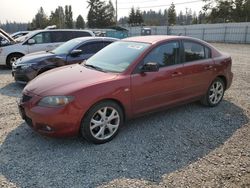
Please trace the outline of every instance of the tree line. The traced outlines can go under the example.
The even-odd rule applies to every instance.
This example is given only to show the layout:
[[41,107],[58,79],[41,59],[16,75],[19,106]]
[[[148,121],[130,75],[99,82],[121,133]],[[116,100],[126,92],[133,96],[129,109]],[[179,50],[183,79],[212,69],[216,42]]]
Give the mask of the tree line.
[[30,23],[25,23],[7,22],[4,24],[0,23],[0,27],[9,32],[14,32],[18,30],[27,30],[42,29],[50,25],[55,25],[59,28],[73,28],[82,29],[86,27],[91,28],[106,28],[117,24],[122,25],[138,26],[139,25],[185,25],[207,23],[243,22],[250,22],[250,0],[203,0],[205,4],[202,10],[197,13],[187,8],[185,12],[181,11],[177,14],[174,3],[167,9],[158,11],[158,12],[152,10],[146,11],[142,11],[138,8],[132,7],[128,15],[119,19],[118,23],[116,23],[116,13],[111,0],[106,1],[104,0],[88,0],[88,13],[86,23],[81,14],[73,21],[73,14],[71,5],[66,5],[65,7],[59,6],[47,16],[42,6],[38,11]]
[[190,9],[186,8],[186,12],[180,11],[177,15],[174,3],[171,4],[171,6],[163,11],[161,10],[157,12],[152,10],[142,12],[138,9],[135,10],[133,6],[131,9],[128,17],[123,17],[119,20],[119,24],[124,25],[136,26],[139,25],[153,25],[157,26],[162,25],[184,25],[208,23],[215,23],[238,22],[250,22],[250,0],[203,0],[205,4],[201,11],[200,10],[198,14]]

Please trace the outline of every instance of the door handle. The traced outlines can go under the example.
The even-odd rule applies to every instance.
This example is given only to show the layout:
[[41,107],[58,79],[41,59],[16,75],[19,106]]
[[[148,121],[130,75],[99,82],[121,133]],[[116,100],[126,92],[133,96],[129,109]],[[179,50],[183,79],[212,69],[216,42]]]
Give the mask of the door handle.
[[175,72],[170,75],[173,77],[181,76],[183,74],[180,72]]
[[209,70],[213,69],[213,66],[211,65],[207,66],[204,67],[205,70]]
[[54,46],[51,45],[47,45],[46,47],[50,48]]

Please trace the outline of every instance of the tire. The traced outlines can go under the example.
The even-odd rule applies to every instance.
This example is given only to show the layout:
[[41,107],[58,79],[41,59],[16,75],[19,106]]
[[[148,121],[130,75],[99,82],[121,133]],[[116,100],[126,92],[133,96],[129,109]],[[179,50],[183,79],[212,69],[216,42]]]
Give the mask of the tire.
[[85,116],[81,124],[81,134],[86,140],[95,144],[102,144],[107,142],[113,139],[118,133],[119,129],[122,125],[124,120],[124,117],[123,112],[120,106],[116,103],[112,101],[104,101],[99,103],[98,103],[89,109],[89,110]]
[[220,78],[216,78],[209,87],[206,94],[201,100],[201,102],[203,105],[213,107],[218,105],[222,100],[224,95],[225,89],[225,85],[224,81]]
[[19,53],[16,53],[9,55],[6,62],[7,67],[12,68],[12,65],[15,61],[23,56],[24,55]]

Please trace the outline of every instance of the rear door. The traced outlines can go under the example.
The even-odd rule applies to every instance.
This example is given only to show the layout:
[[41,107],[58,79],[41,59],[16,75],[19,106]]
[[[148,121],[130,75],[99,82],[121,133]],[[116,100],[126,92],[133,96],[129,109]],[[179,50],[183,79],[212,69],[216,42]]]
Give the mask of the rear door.
[[180,63],[180,41],[172,41],[157,46],[145,57],[142,63],[143,64],[150,62],[155,62],[159,64],[160,68],[158,72],[139,73],[139,70],[131,76],[131,82],[132,98],[133,110],[134,114],[138,114],[142,113],[177,102],[182,100],[183,96],[182,90],[183,86],[183,64]]
[[184,65],[184,72],[185,90],[185,94],[187,98],[191,98],[203,95],[207,90],[211,81],[213,73],[214,65],[213,59],[211,57],[211,52],[209,48],[202,44],[195,41],[188,40],[184,40],[182,41],[183,45]]
[[50,31],[51,35],[52,44],[50,44],[54,47],[52,48],[57,48],[59,46],[63,43],[69,40],[70,40],[70,33],[68,33],[64,31]]

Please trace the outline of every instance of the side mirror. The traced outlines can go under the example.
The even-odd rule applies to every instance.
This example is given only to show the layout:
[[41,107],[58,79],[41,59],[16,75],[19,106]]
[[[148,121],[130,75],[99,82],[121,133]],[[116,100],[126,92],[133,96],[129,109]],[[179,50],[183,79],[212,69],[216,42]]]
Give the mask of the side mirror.
[[78,49],[74,49],[76,50],[72,50],[70,53],[71,56],[74,57],[78,56],[82,54],[82,50]]
[[159,71],[159,67],[158,63],[153,62],[149,62],[145,64],[144,64],[142,68],[141,67],[141,72],[155,72]]
[[27,43],[30,45],[32,45],[36,43],[37,42],[33,39],[29,39]]

